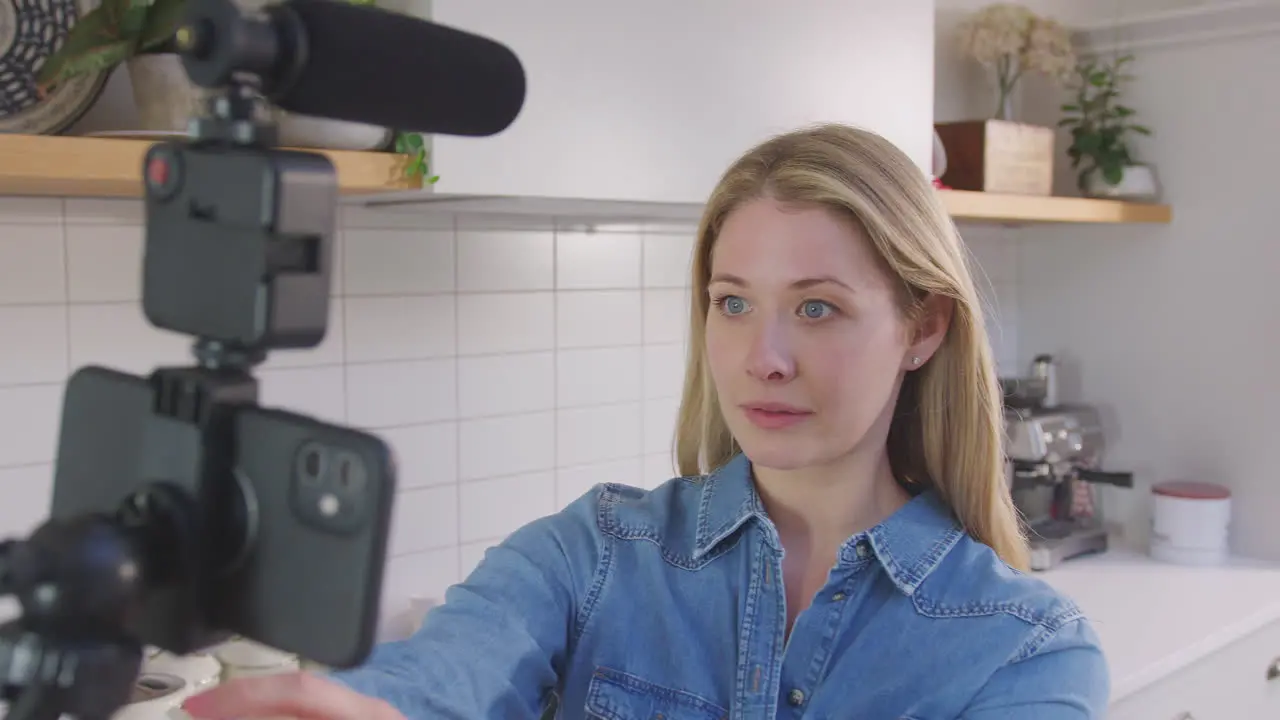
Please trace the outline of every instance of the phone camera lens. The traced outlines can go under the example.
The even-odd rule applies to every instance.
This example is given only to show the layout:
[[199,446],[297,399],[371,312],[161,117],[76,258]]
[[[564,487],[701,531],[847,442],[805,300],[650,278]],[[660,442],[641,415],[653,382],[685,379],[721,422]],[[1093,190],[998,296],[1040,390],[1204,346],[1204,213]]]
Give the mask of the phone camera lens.
[[367,481],[367,475],[361,460],[356,456],[343,453],[337,461],[337,481],[339,489],[348,493],[356,493],[362,491]]
[[315,444],[309,444],[304,446],[300,454],[299,473],[303,482],[309,485],[318,485],[324,473],[325,459],[323,448]]

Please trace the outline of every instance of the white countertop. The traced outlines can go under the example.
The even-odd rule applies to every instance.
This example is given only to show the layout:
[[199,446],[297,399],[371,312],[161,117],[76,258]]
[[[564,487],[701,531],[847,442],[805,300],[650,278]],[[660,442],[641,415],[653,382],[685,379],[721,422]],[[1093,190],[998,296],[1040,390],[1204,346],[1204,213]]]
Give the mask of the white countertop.
[[1242,638],[1280,618],[1280,565],[1238,560],[1221,567],[1192,567],[1160,563],[1145,555],[1124,550],[1112,550],[1097,556],[1072,560],[1037,575],[1075,600],[1090,618],[1099,635],[1111,669],[1112,702],[1116,702]]

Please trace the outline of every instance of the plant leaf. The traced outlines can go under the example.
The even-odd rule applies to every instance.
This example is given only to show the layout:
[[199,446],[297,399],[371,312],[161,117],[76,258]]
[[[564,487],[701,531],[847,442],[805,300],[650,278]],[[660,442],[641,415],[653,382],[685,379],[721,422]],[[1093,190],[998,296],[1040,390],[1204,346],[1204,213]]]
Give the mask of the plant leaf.
[[54,78],[65,79],[62,68],[77,56],[89,51],[96,47],[114,42],[121,38],[109,21],[108,12],[104,6],[84,15],[73,27],[57,50],[43,62],[37,72],[36,79],[39,84],[44,85],[52,84]]
[[1124,172],[1122,164],[1109,164],[1103,167],[1103,176],[1107,183],[1111,185],[1118,185],[1123,179]]
[[1152,135],[1152,131],[1148,128],[1144,126],[1140,125],[1129,125],[1128,128],[1129,129],[1140,134],[1149,136]]
[[138,46],[139,51],[151,50],[172,40],[183,21],[185,8],[185,0],[155,0],[140,31]]
[[133,48],[132,40],[116,40],[93,46],[77,53],[70,53],[63,57],[51,56],[41,68],[40,77],[37,81],[42,92],[46,92],[66,80],[84,74],[111,69],[129,57]]
[[1076,137],[1076,146],[1079,151],[1086,154],[1098,150],[1101,146],[1102,140],[1100,135],[1092,133],[1083,133]]
[[150,0],[129,0],[122,8],[117,24],[120,35],[124,37],[137,38],[140,34],[147,20],[151,6]]

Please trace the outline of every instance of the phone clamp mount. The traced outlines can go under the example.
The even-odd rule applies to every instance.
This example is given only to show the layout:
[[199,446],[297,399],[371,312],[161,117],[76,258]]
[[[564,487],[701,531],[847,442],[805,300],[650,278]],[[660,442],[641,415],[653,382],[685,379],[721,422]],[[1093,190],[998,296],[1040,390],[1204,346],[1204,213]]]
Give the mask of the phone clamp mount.
[[0,597],[15,595],[22,614],[0,627],[0,699],[9,703],[9,720],[54,720],[65,715],[86,720],[105,720],[130,701],[146,645],[182,655],[222,642],[231,634],[219,624],[219,592],[230,592],[222,581],[246,558],[254,542],[255,507],[236,477],[233,425],[237,410],[258,403],[258,383],[251,372],[273,350],[311,348],[323,341],[328,325],[332,242],[338,199],[336,170],[324,155],[275,149],[275,127],[262,117],[272,87],[288,82],[306,53],[288,8],[272,7],[257,15],[244,15],[228,0],[188,0],[184,25],[175,38],[192,82],[210,90],[206,116],[192,120],[187,139],[151,145],[142,163],[146,216],[142,309],[152,326],[193,337],[194,365],[157,368],[147,377],[152,399],[141,446],[110,449],[136,472],[125,496],[111,496],[79,479],[101,471],[84,465],[96,454],[68,441],[66,403],[79,390],[83,367],[67,381],[50,517],[25,539],[0,542]]

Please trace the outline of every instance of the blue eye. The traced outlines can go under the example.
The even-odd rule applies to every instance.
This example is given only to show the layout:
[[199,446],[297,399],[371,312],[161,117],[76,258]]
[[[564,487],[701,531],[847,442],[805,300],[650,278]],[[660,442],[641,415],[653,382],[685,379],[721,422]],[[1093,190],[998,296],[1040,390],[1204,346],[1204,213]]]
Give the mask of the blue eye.
[[747,305],[744,299],[737,296],[727,295],[717,300],[717,304],[725,314],[732,315],[741,314],[747,310]]
[[828,303],[820,301],[808,301],[802,305],[801,311],[806,318],[813,319],[820,319],[826,316],[827,313],[835,309]]

